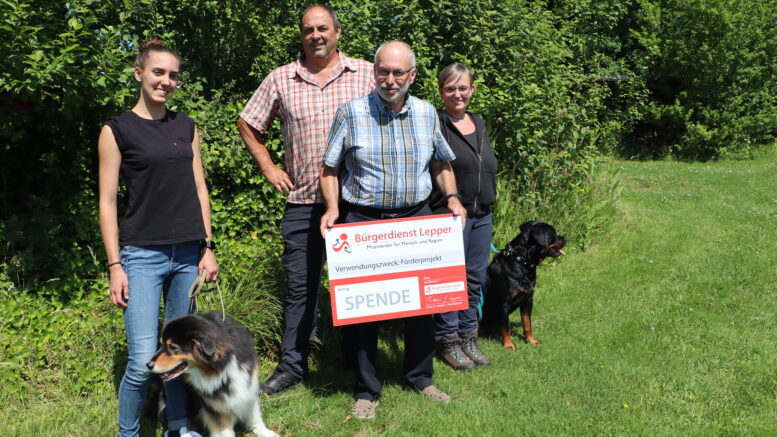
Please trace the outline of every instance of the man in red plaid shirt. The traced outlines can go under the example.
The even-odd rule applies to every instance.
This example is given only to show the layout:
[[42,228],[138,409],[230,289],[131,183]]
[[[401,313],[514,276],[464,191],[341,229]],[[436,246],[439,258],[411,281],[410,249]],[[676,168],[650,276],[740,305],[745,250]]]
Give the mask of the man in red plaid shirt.
[[[320,219],[325,209],[319,185],[319,174],[327,146],[326,139],[336,110],[342,103],[369,94],[375,86],[371,63],[346,57],[336,49],[341,30],[335,12],[326,5],[314,5],[305,10],[300,20],[300,27],[303,56],[296,61],[276,69],[268,75],[246,105],[237,122],[242,139],[268,181],[281,193],[289,195],[281,226],[284,243],[283,263],[288,277],[288,290],[285,300],[285,324],[281,347],[281,361],[273,374],[261,387],[264,394],[273,395],[291,389],[308,376],[307,360],[316,330],[317,306],[325,249],[319,230]],[[284,146],[285,168],[275,166],[265,146],[262,133],[268,129],[275,115],[279,117]]]

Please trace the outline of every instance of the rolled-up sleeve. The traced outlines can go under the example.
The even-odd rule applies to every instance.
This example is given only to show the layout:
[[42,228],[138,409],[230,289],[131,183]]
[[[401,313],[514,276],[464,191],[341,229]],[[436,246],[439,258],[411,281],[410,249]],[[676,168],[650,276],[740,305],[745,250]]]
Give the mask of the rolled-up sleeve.
[[249,100],[239,116],[254,128],[262,132],[266,131],[273,119],[279,108],[280,102],[278,90],[275,84],[274,74],[270,74],[265,79]]
[[335,114],[327,139],[327,149],[324,155],[323,163],[327,166],[332,167],[338,167],[342,161],[345,150],[345,144],[348,133],[348,127],[345,104],[338,108]]
[[440,129],[439,118],[435,115],[433,118],[433,152],[432,161],[453,161],[456,157],[452,150],[443,136]]

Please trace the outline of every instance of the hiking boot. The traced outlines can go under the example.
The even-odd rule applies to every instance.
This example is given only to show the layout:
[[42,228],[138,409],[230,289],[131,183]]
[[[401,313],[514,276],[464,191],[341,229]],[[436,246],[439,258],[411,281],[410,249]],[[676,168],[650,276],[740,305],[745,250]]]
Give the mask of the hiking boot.
[[441,349],[440,359],[446,364],[457,370],[469,370],[475,367],[475,363],[465,354],[460,345],[459,337],[457,333],[452,333],[450,334],[446,334],[441,340],[442,351]]
[[373,401],[365,399],[357,399],[352,408],[352,413],[353,417],[360,419],[371,419],[375,417],[378,404],[377,400]]
[[460,342],[461,348],[468,358],[477,366],[490,365],[491,361],[481,352],[477,344],[478,336],[476,331],[472,331],[472,332],[461,334],[461,341]]

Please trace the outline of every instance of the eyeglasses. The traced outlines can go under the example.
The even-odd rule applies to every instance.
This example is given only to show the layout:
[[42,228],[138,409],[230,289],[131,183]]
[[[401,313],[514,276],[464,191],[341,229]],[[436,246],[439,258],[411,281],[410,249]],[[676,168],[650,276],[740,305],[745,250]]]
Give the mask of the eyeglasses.
[[396,79],[401,79],[414,69],[414,66],[406,70],[388,70],[381,68],[376,68],[377,76],[381,78],[385,78],[391,75]]
[[452,86],[443,88],[444,93],[452,94],[458,91],[462,94],[464,94],[471,90],[474,87],[470,86],[463,86],[455,87]]

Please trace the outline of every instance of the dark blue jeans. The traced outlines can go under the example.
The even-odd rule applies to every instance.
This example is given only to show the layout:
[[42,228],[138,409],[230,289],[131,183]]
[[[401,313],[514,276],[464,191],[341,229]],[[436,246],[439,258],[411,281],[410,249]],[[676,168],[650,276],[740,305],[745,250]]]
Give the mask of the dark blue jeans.
[[308,365],[307,360],[316,332],[317,309],[322,271],[325,258],[325,245],[320,233],[320,219],[325,209],[323,204],[308,205],[287,203],[282,222],[282,234],[284,242],[283,264],[288,280],[288,290],[285,298],[284,329],[281,345],[281,361],[275,370],[302,379],[308,376]]
[[490,245],[492,234],[492,214],[488,213],[483,215],[471,216],[467,218],[463,236],[467,277],[469,306],[467,309],[437,314],[435,318],[435,340],[438,341],[447,334],[456,333],[462,334],[471,332],[477,329],[478,320],[477,307],[479,303],[488,265]]

